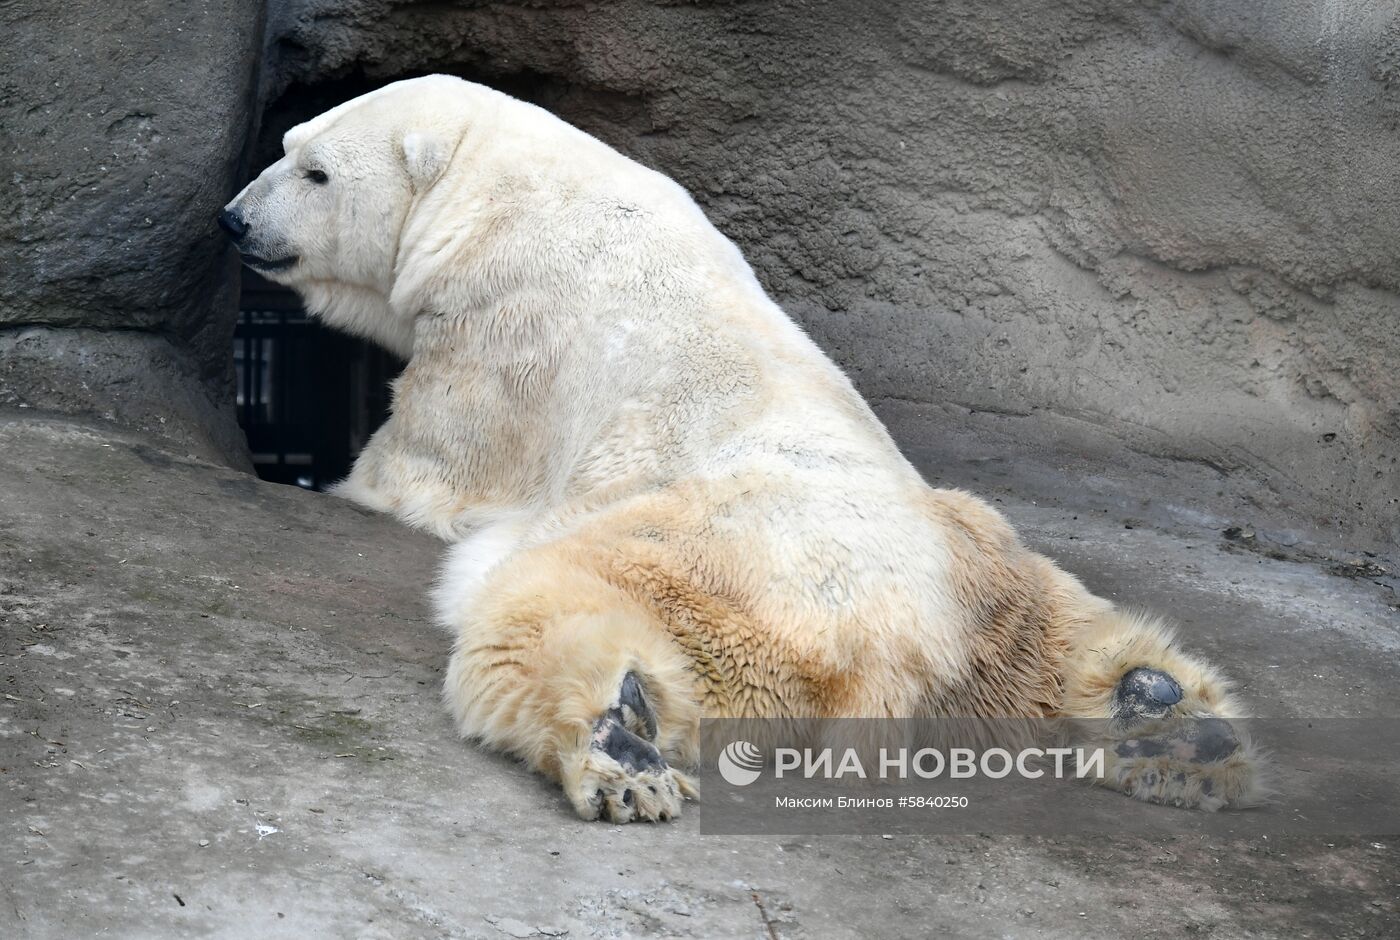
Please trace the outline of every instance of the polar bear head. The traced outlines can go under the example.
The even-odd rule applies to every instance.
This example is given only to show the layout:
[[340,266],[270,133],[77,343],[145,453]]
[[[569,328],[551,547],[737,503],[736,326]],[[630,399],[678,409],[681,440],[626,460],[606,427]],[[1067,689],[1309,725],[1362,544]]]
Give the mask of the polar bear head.
[[296,289],[314,314],[343,329],[371,338],[406,356],[412,348],[412,319],[390,305],[405,224],[417,205],[446,172],[465,131],[474,119],[491,114],[502,95],[450,76],[433,76],[394,83],[337,107],[287,131],[283,139],[284,156],[261,173],[221,211],[218,221],[236,245],[247,265],[269,279]]
[[[674,291],[688,263],[702,282],[717,264],[749,272],[732,245],[715,231],[682,188],[539,108],[478,84],[441,75],[399,81],[348,102],[286,132],[283,155],[225,206],[218,219],[252,269],[299,292],[309,311],[333,326],[362,335],[408,358],[424,311],[464,318],[508,301],[519,312],[532,295],[538,308],[560,312],[579,307],[585,292],[632,282]],[[711,263],[700,257],[702,245],[723,256]]]

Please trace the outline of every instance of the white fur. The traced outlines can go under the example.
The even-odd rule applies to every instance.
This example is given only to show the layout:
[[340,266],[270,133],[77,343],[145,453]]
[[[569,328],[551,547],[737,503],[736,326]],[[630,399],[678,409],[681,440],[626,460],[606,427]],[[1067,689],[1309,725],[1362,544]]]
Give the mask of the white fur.
[[404,135],[402,143],[405,164],[416,191],[426,190],[433,184],[445,169],[450,158],[452,149],[452,143],[437,134],[411,131]]
[[523,520],[511,517],[486,525],[471,535],[448,547],[432,597],[434,607],[439,623],[451,633],[456,634],[462,621],[471,611],[478,594],[490,573],[513,553],[520,544],[525,526]]

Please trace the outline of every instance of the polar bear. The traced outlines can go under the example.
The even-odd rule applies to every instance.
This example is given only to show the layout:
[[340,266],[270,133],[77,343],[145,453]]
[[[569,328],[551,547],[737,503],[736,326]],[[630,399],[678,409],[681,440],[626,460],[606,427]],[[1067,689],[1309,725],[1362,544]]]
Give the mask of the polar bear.
[[338,494],[434,533],[450,543],[434,604],[455,639],[443,695],[463,735],[516,756],[559,783],[581,817],[619,822],[675,818],[695,791],[691,776],[701,716],[758,718],[1018,716],[1096,719],[1108,737],[1106,783],[1143,800],[1213,809],[1259,800],[1259,759],[1238,726],[1242,709],[1216,670],[1179,650],[1160,621],[1117,609],[1021,542],[998,511],[965,492],[930,487],[906,460],[848,379],[765,293],[743,258],[679,186],[534,106],[451,76],[393,82],[288,131],[282,156],[226,206],[219,219],[251,268],[299,292],[312,314],[408,357],[388,420],[360,454]]

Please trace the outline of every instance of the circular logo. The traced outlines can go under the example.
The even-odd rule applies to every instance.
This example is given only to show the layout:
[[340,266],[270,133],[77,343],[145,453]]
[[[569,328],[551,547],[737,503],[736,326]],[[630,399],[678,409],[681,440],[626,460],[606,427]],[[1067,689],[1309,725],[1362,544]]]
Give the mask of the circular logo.
[[718,758],[717,764],[721,777],[728,783],[735,786],[747,786],[759,778],[763,763],[763,755],[756,746],[746,741],[734,741],[725,747]]

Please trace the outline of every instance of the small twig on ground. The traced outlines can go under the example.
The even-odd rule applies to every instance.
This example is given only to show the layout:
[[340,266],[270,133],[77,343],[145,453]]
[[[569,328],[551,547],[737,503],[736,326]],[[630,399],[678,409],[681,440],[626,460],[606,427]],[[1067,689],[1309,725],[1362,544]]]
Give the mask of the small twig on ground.
[[770,940],[779,940],[775,925],[767,913],[758,893],[756,892],[751,892],[751,897],[755,904],[767,930]]

